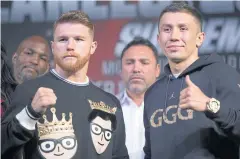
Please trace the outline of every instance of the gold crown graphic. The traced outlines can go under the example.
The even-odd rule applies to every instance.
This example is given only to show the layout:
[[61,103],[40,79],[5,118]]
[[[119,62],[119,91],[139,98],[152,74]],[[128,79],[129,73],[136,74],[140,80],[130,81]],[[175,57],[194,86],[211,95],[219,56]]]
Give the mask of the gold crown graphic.
[[44,122],[43,123],[37,122],[38,132],[39,137],[40,137],[51,134],[62,133],[66,132],[69,133],[74,133],[74,131],[72,123],[72,114],[70,111],[69,116],[69,120],[67,121],[66,122],[65,115],[66,117],[65,113],[62,113],[62,119],[60,122],[57,118],[56,114],[56,109],[52,107],[51,109],[50,109],[53,115],[53,119],[52,122],[49,122],[47,119],[46,115],[43,115]]
[[103,111],[114,115],[116,112],[117,108],[115,107],[112,108],[104,103],[105,102],[99,101],[101,102],[94,102],[90,100],[88,100],[92,109],[95,109]]

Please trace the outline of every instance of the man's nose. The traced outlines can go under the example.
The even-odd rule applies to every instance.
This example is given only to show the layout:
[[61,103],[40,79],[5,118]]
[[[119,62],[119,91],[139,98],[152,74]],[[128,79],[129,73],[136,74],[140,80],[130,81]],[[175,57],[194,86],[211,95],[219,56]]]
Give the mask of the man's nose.
[[36,54],[34,54],[31,59],[31,63],[36,64],[34,65],[38,65],[40,60],[40,56]]
[[76,44],[74,40],[75,39],[70,38],[68,41],[67,48],[67,50],[74,50]]
[[141,67],[142,67],[140,63],[139,62],[135,62],[134,64],[133,71],[135,73],[139,73],[141,71]]
[[175,28],[173,28],[171,36],[171,40],[174,41],[176,41],[180,39],[180,33],[179,29]]

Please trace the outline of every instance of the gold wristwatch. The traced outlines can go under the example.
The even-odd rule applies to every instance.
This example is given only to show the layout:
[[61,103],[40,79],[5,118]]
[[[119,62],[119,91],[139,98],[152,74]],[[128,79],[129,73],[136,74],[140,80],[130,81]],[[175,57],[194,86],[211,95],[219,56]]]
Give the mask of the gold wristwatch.
[[216,100],[215,98],[211,98],[207,103],[207,110],[212,113],[217,113],[219,111],[220,107],[220,101]]

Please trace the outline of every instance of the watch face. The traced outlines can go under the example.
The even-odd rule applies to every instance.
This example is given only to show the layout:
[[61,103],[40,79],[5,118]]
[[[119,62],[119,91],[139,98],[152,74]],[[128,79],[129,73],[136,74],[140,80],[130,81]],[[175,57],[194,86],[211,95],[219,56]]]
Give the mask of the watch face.
[[211,111],[214,113],[218,112],[218,111],[220,108],[220,104],[217,100],[213,100],[209,103],[210,105],[209,106]]
[[214,102],[212,102],[211,106],[213,110],[219,109],[218,108],[218,104],[215,100]]

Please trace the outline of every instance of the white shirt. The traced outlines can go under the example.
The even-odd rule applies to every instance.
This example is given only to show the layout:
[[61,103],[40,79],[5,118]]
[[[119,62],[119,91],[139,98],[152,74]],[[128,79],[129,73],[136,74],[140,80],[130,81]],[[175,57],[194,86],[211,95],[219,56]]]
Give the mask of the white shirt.
[[176,73],[178,74],[174,74],[172,75],[176,78],[178,78],[178,76],[182,73]]
[[126,137],[126,145],[130,159],[144,159],[145,154],[144,153],[143,148],[145,144],[145,132],[143,120],[144,104],[144,102],[139,106],[136,105],[131,98],[127,95],[126,90],[124,92],[118,95],[117,96],[117,97],[120,101],[122,108],[125,125]]

